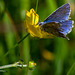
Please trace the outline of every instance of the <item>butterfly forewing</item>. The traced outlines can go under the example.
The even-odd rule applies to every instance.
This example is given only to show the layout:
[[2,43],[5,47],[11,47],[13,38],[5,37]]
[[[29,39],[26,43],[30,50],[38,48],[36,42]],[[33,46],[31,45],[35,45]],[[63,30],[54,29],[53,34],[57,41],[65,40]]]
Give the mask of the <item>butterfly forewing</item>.
[[59,22],[60,21],[67,20],[70,13],[70,7],[68,3],[60,7],[48,17],[46,18],[44,22],[50,22],[55,21]]

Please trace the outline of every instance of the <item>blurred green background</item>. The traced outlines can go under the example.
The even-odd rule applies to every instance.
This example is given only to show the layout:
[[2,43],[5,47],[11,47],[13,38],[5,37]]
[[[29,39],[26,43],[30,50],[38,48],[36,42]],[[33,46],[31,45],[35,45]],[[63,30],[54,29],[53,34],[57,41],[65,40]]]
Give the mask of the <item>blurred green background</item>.
[[[37,0],[0,0],[0,66],[8,64],[11,64],[20,60],[21,59],[23,59],[24,63],[28,64],[29,61],[32,60],[37,63],[37,66],[32,70],[27,69],[29,68],[13,68],[5,69],[7,72],[4,73],[0,72],[0,75],[75,75],[75,64],[74,66],[75,60],[75,28],[73,28],[72,32],[67,36],[71,39],[69,41],[65,39],[56,37],[55,38],[45,39],[34,38],[30,36],[29,36],[21,43],[15,49],[11,50],[14,46],[21,38],[27,34],[25,31],[24,27],[25,13],[27,9],[28,11],[32,8],[36,9],[36,4]],[[49,15],[59,7],[64,4],[66,3],[70,3],[71,11],[71,16],[72,20],[75,20],[75,0],[38,0],[38,2],[37,13],[38,13],[40,17],[40,21],[42,21]],[[10,53],[7,56],[3,57],[5,54],[5,53],[9,51],[10,49]]]

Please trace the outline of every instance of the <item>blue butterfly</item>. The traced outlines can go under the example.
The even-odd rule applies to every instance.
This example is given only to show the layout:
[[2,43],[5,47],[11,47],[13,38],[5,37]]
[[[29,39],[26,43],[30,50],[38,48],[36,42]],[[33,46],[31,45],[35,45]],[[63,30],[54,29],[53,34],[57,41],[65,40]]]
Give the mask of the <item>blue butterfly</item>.
[[67,4],[64,4],[64,5],[60,7],[50,15],[43,21],[45,22],[39,22],[38,25],[40,25],[43,31],[47,32],[56,36],[59,37],[65,38],[69,40],[68,36],[67,38],[66,35],[71,32],[73,25],[72,26],[73,22],[70,20],[68,20],[69,18],[70,13],[71,9],[70,11],[70,6],[67,2]]

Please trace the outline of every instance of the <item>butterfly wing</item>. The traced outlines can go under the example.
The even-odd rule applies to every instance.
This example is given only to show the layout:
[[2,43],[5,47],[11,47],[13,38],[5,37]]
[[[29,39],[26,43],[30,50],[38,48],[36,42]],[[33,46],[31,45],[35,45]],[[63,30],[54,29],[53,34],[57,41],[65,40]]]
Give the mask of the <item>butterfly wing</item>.
[[64,4],[64,5],[60,7],[48,17],[46,18],[44,22],[50,22],[55,21],[59,22],[60,21],[67,20],[70,13],[70,7],[68,3],[66,4]]
[[72,27],[73,22],[71,20],[67,20],[59,23],[61,24],[61,25],[59,29],[62,29],[62,31],[58,31],[61,33],[65,35],[67,35],[67,33],[70,33],[72,29],[73,25]]
[[62,37],[68,39],[67,36],[66,38],[67,33],[71,32],[71,30],[73,26],[72,25],[72,21],[70,20],[66,20],[62,22],[54,22],[46,23],[42,25],[42,30],[44,30],[44,31],[52,34],[58,37]]
[[42,25],[42,30],[49,33],[54,35],[57,36],[63,36],[62,33],[60,35],[59,29],[61,25],[60,23],[54,22],[49,22],[51,23],[46,23]]

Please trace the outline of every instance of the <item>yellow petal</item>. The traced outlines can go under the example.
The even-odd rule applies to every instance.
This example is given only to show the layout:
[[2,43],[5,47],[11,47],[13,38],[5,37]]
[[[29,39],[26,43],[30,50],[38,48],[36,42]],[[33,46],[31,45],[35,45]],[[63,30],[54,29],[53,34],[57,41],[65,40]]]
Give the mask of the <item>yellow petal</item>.
[[31,12],[27,11],[26,10],[25,22],[24,20],[25,24],[25,29],[29,32],[32,37],[46,38],[50,38],[54,36],[53,35],[41,30],[41,26],[37,25],[37,24],[39,21],[39,15],[37,14],[36,13],[33,8],[29,11]]

